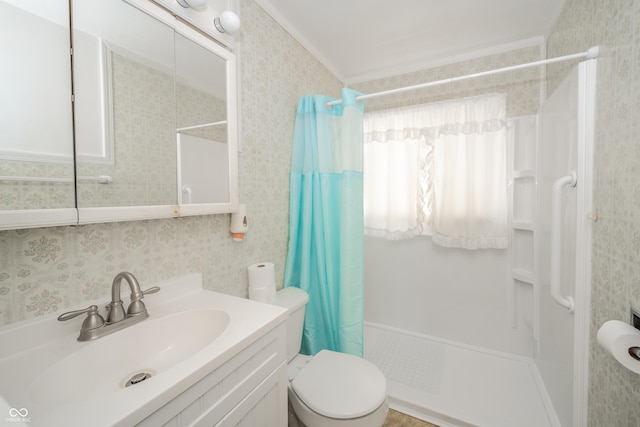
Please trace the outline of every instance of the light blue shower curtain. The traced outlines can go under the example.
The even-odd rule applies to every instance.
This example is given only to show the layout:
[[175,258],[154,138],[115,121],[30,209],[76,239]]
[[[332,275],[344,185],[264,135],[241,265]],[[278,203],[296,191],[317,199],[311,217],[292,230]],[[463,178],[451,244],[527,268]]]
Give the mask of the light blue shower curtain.
[[326,107],[331,98],[319,95],[302,97],[299,103],[295,125],[290,183],[290,218],[289,241],[285,272],[285,286],[299,287],[309,294],[310,300],[306,308],[302,353],[313,355],[323,349],[331,350],[363,356],[363,185],[362,164],[363,134],[362,130],[363,104],[355,99],[360,94],[349,89],[342,89],[343,104]]

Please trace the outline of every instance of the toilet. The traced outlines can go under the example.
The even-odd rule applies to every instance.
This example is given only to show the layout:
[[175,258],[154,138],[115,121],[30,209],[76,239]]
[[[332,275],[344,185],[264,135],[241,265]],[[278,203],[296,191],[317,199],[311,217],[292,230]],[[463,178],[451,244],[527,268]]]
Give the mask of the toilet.
[[306,292],[296,287],[288,287],[277,292],[275,304],[289,310],[289,316],[287,324],[287,343],[289,414],[289,427],[381,427],[385,421],[388,411],[388,398],[386,392],[386,380],[383,373],[371,362],[356,356],[327,350],[323,350],[312,356],[298,354],[301,345],[305,308],[309,298]]

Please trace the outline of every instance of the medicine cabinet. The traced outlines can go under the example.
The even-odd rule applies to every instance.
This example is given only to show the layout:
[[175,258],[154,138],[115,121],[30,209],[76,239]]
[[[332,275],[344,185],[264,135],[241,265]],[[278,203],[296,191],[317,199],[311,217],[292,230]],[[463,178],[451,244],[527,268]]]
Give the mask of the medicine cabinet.
[[12,67],[0,67],[0,96],[3,100],[0,117],[0,229],[93,223],[234,212],[238,204],[236,62],[233,52],[204,32],[198,31],[166,9],[146,0],[52,0],[31,2],[0,0],[0,51]]

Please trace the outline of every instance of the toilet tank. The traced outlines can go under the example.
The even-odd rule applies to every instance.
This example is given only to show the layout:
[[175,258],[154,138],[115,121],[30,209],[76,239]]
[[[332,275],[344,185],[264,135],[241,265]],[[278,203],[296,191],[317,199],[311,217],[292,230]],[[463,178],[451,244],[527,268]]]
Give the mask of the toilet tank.
[[276,293],[276,299],[275,304],[288,310],[289,317],[287,323],[287,361],[291,360],[299,353],[301,345],[304,321],[305,307],[309,299],[308,294],[304,291],[295,287],[286,287]]

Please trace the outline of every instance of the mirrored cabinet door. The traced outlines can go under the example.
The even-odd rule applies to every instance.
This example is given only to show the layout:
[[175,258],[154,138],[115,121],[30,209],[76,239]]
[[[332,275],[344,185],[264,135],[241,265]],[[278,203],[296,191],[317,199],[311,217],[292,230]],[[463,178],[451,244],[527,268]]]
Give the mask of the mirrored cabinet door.
[[77,189],[79,208],[173,205],[177,204],[176,181],[175,125],[176,121],[174,36],[174,28],[121,0],[73,0],[74,72],[76,123]]
[[232,212],[237,209],[238,201],[237,138],[238,140],[236,65],[235,55],[207,37],[194,31],[185,24],[179,23],[176,27],[176,74],[177,120],[176,136],[178,163],[178,197],[181,216]]
[[69,224],[76,223],[73,150],[71,68],[68,0],[29,1],[19,0],[0,0],[0,54],[2,58],[0,65],[0,229]]
[[237,102],[235,57],[233,53],[155,4],[147,0],[0,0],[0,208],[0,229],[136,220],[234,212],[238,203],[237,154]]
[[226,60],[194,41],[176,32],[176,91],[178,124],[176,129],[178,162],[178,195],[180,204],[215,203],[226,203],[230,201],[229,188],[229,155],[227,129],[227,109]]
[[74,65],[78,212],[80,223],[128,220],[232,212],[237,205],[237,179],[235,61],[233,54],[149,1],[135,0],[73,0]]

